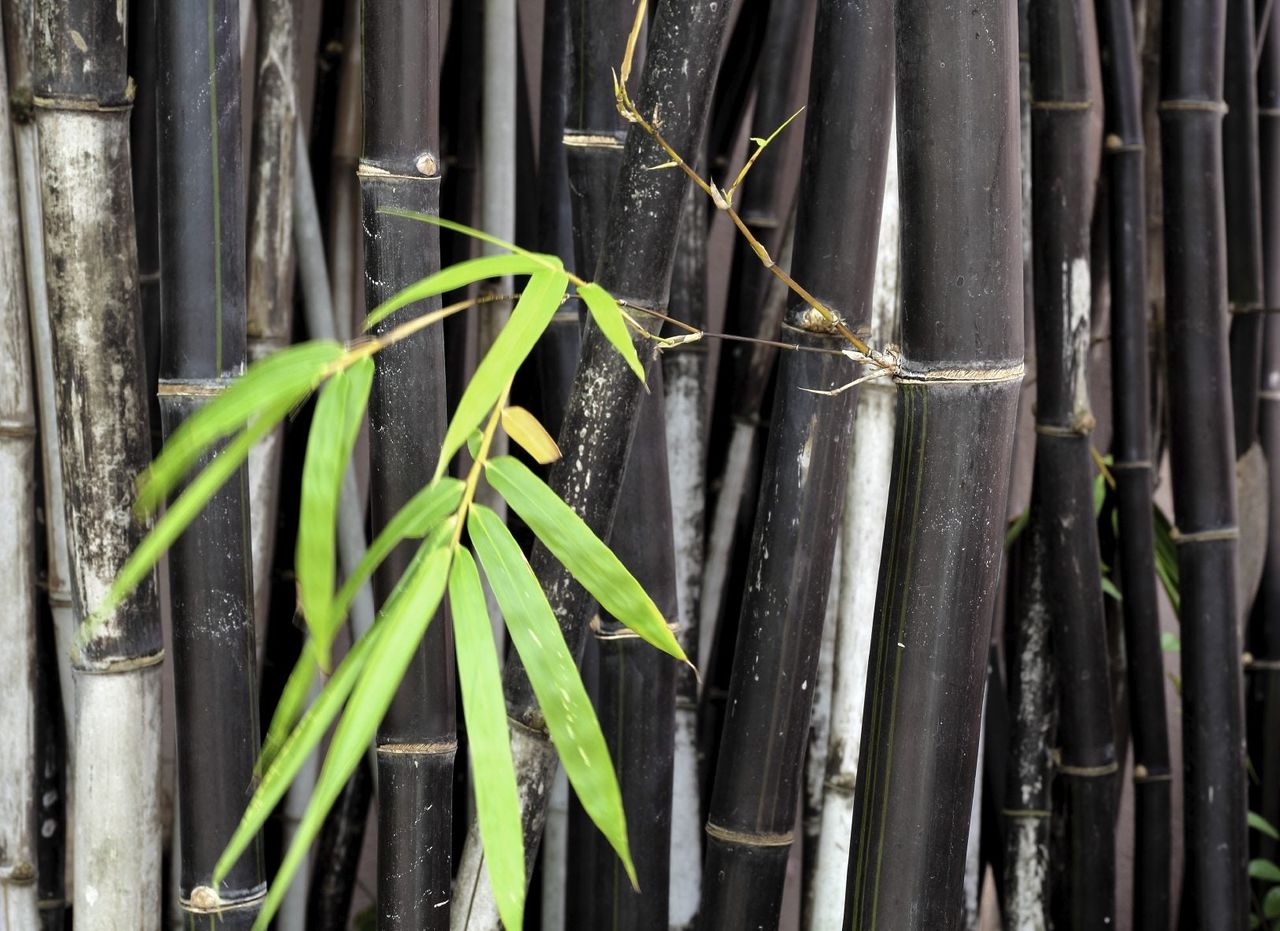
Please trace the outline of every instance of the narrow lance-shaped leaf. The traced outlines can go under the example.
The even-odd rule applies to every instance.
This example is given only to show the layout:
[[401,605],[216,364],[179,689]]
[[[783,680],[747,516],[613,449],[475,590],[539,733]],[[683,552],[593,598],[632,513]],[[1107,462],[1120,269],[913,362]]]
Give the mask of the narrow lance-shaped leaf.
[[228,388],[185,421],[166,442],[163,449],[140,479],[136,508],[143,513],[154,511],[181,481],[199,458],[213,443],[232,434],[254,418],[269,403],[290,399],[285,412],[303,400],[323,379],[326,372],[344,353],[343,345],[333,341],[313,341],[286,348],[254,364]]
[[285,685],[272,716],[255,768],[255,774],[259,778],[269,769],[277,754],[292,732],[294,725],[303,714],[312,685],[319,671],[314,643],[309,639],[304,645],[297,661]]
[[563,267],[558,257],[536,253],[483,231],[458,222],[416,211],[398,208],[382,208],[379,212],[384,214],[422,222],[465,235],[469,237],[509,251],[523,257],[537,259],[543,263],[543,267],[549,269],[553,268],[562,269]]
[[454,556],[448,588],[454,627],[458,674],[464,704],[477,814],[490,880],[503,922],[510,931],[521,931],[525,893],[524,850],[520,808],[496,649],[479,574],[469,550],[459,547]]
[[599,603],[601,607],[649,643],[680,660],[688,660],[661,612],[640,585],[612,551],[600,540],[581,518],[526,466],[513,457],[499,457],[486,462],[486,478],[541,541]]
[[381,624],[384,629],[371,648],[362,673],[336,729],[314,791],[253,927],[257,931],[266,931],[327,814],[365,752],[443,596],[449,572],[451,547],[433,547],[434,539],[422,544],[429,554],[408,568],[402,596],[384,608]]
[[105,600],[84,623],[80,636],[85,639],[103,618],[109,616],[149,573],[163,555],[200,512],[216,492],[235,474],[255,444],[269,433],[298,402],[292,395],[276,396],[261,409],[256,419],[216,454],[205,468],[197,475],[157,521],[152,529],[130,556],[118,574]]
[[373,360],[366,357],[333,377],[321,392],[311,425],[302,477],[300,510],[295,561],[299,597],[304,617],[311,632],[318,662],[325,671],[330,670],[330,650],[339,619],[331,614],[335,582],[337,510],[343,475],[362,423],[374,372]]
[[337,623],[345,617],[356,594],[398,544],[404,540],[424,537],[438,524],[457,509],[463,493],[463,482],[452,477],[442,476],[426,486],[411,498],[384,527],[371,543],[355,569],[347,577],[335,598],[331,615]]
[[595,324],[622,356],[632,370],[641,381],[645,382],[645,373],[632,342],[626,322],[614,298],[600,285],[593,283],[586,283],[577,287],[578,294],[585,302]]
[[539,464],[545,465],[555,461],[561,457],[561,450],[542,424],[533,414],[523,407],[513,405],[503,408],[501,415],[501,421],[504,431]]
[[548,268],[563,268],[562,264],[556,256],[501,254],[473,258],[450,266],[406,287],[392,298],[372,310],[366,318],[363,326],[367,331],[390,314],[410,304],[490,278],[531,275]]
[[[215,884],[221,880],[250,845],[270,817],[309,755],[320,742],[355,686],[381,633],[380,626],[376,626],[352,647],[306,713],[278,744],[278,749],[268,759],[264,748],[261,779],[236,829],[216,866],[213,877]],[[314,655],[309,646],[304,651],[294,675],[304,679],[301,673],[306,663],[306,684],[308,692],[316,669]],[[272,730],[277,727],[273,719]]]
[[620,790],[600,727],[550,605],[523,553],[497,514],[478,503],[469,509],[468,528],[475,551],[506,622],[506,626],[523,663],[567,775],[583,807],[618,854],[634,886],[637,877],[630,853]]
[[437,477],[443,474],[454,454],[492,409],[558,309],[567,287],[568,279],[562,270],[541,271],[531,278],[509,319],[480,363],[462,396],[446,432],[436,472]]

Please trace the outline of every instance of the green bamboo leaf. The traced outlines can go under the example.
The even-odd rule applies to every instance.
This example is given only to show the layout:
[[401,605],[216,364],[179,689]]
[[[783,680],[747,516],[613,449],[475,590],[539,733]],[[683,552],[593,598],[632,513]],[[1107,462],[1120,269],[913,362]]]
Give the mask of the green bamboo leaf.
[[397,512],[370,544],[360,562],[345,580],[334,600],[331,616],[336,624],[345,618],[356,594],[393,550],[405,539],[420,539],[456,510],[462,498],[465,483],[452,477],[442,476],[421,489]]
[[600,727],[549,603],[524,555],[497,513],[476,503],[469,508],[468,529],[474,549],[501,610],[513,642],[521,658],[568,778],[585,810],[616,851],[635,887],[637,880],[630,852],[620,790]]
[[361,674],[333,736],[321,772],[293,840],[275,876],[254,926],[255,931],[266,931],[306,853],[322,827],[323,821],[365,752],[443,596],[451,562],[451,547],[433,546],[435,539],[424,542],[425,558],[414,561],[406,572],[402,597],[384,607],[379,625],[384,629],[370,650]]
[[[215,866],[213,877],[215,885],[222,880],[249,846],[272,814],[310,753],[320,742],[355,686],[383,632],[380,624],[355,643],[305,714],[282,742],[270,763],[263,765],[263,775],[235,831]],[[313,653],[309,658],[304,650],[303,660],[310,659],[311,669],[315,669]]]
[[1263,905],[1263,914],[1266,919],[1272,919],[1280,917],[1280,886],[1275,886],[1268,890],[1264,898]]
[[1121,592],[1109,576],[1103,574],[1101,578],[1101,585],[1103,593],[1119,602],[1124,600]]
[[543,270],[531,278],[507,322],[478,366],[459,402],[453,418],[448,425],[435,475],[442,475],[453,455],[490,412],[558,309],[567,287],[568,279],[562,270]]
[[338,506],[344,472],[363,421],[374,372],[373,359],[365,358],[333,376],[320,394],[311,425],[303,470],[295,562],[299,601],[314,643],[317,660],[323,670],[330,670],[330,650],[340,619],[332,614],[336,565],[336,531]]
[[458,679],[462,688],[478,821],[490,880],[503,924],[511,931],[521,931],[525,896],[524,849],[520,808],[497,653],[479,573],[469,550],[460,547],[455,553],[448,588],[453,625]]
[[599,603],[601,607],[649,643],[679,660],[687,661],[687,657],[674,636],[661,612],[618,558],[594,533],[581,518],[526,466],[514,457],[504,456],[486,461],[486,478],[541,541]]
[[1248,873],[1251,878],[1268,882],[1280,883],[1280,866],[1270,860],[1260,859],[1252,859],[1248,865]]
[[166,442],[161,452],[140,479],[136,509],[149,514],[159,507],[211,445],[237,431],[267,407],[286,397],[292,399],[285,412],[300,403],[323,379],[325,372],[343,355],[344,349],[338,342],[324,340],[307,342],[286,348],[254,364],[219,395],[187,419]]
[[1157,574],[1175,612],[1180,614],[1180,592],[1177,548],[1172,535],[1172,525],[1168,518],[1158,507],[1153,505],[1154,545]]
[[389,315],[410,304],[490,278],[531,275],[550,267],[563,269],[563,265],[558,257],[546,255],[528,255],[507,253],[469,259],[443,269],[405,288],[369,313],[364,322],[364,329],[368,330]]
[[1256,812],[1250,811],[1247,816],[1249,828],[1257,831],[1274,840],[1280,840],[1280,832],[1273,826],[1262,816]]
[[645,371],[639,360],[626,323],[614,298],[598,284],[587,283],[578,286],[577,292],[586,304],[594,322],[609,341],[618,351],[641,382],[645,381]]
[[82,641],[128,597],[214,495],[237,471],[247,457],[252,447],[275,427],[295,405],[296,401],[291,395],[275,397],[260,409],[257,417],[221,450],[217,452],[159,519],[126,561],[114,581],[103,602],[83,624],[79,635]]
[[564,269],[558,257],[536,253],[475,228],[457,222],[415,211],[399,208],[386,207],[378,209],[381,214],[395,216],[422,222],[459,233],[527,258],[534,258],[540,260],[544,269]]

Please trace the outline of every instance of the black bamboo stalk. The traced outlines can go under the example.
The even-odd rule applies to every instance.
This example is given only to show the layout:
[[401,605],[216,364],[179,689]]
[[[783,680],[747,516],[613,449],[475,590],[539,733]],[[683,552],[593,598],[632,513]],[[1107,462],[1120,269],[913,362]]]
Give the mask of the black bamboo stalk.
[[66,924],[66,842],[67,738],[61,688],[58,679],[60,672],[51,611],[41,611],[36,633],[37,665],[36,747],[35,762],[38,780],[37,793],[39,804],[37,815],[40,828],[37,843],[36,886],[40,931],[62,931]]
[[[207,8],[163,3],[156,9],[159,58],[158,120],[163,332],[159,395],[166,438],[242,370],[245,363],[245,256],[243,232],[239,9],[234,3],[219,0]],[[216,890],[210,884],[213,868],[243,812],[245,787],[251,785],[257,749],[257,696],[246,479],[244,469],[211,500],[170,551],[169,559],[178,729],[178,790],[182,856],[179,897],[187,921],[200,922],[215,912],[229,928],[247,928],[254,921],[265,889],[260,849],[253,845]]]
[[[37,801],[41,787],[38,767],[40,685],[38,672],[36,582],[36,417],[18,197],[18,181],[11,135],[0,138],[0,343],[8,348],[8,361],[0,375],[0,511],[8,515],[0,537],[0,603],[5,606],[0,618],[0,681],[5,682],[9,696],[0,712],[0,925],[15,928],[38,926],[38,860]],[[0,60],[0,127],[9,128],[8,79]]]
[[[618,858],[612,854],[605,838],[579,810],[569,819],[569,872],[578,879],[566,900],[567,927],[631,929],[662,927],[668,919],[674,722],[675,666],[605,613],[593,625],[596,672],[593,695],[612,759],[616,764],[632,842],[647,854],[637,861],[638,892],[632,889]],[[610,83],[601,79],[623,58],[634,12],[626,2],[570,4],[571,73],[564,139],[570,183],[575,249],[579,268],[595,268],[609,221],[610,200],[623,155],[625,135]],[[651,366],[649,392],[642,403],[623,480],[611,545],[645,587],[672,624],[677,618],[675,567],[661,366]]]
[[[65,507],[76,613],[81,618],[94,611],[146,528],[129,514],[135,491],[133,479],[150,461],[150,439],[143,372],[129,157],[129,92],[124,18],[102,4],[36,3],[32,79],[39,150],[43,233]],[[114,927],[154,919],[159,902],[160,825],[158,801],[161,633],[154,581],[149,579],[71,657],[76,673],[77,757],[96,763],[75,769],[75,911],[82,923]],[[82,40],[79,44],[66,38],[73,30]],[[120,746],[136,748],[121,756]]]
[[363,307],[363,235],[359,227],[360,211],[357,171],[362,141],[363,90],[362,86],[363,52],[360,31],[361,0],[346,0],[338,94],[329,164],[328,196],[326,206],[326,253],[335,318],[339,334],[345,338],[350,336],[356,318]]
[[[382,215],[380,208],[394,207],[438,215],[440,188],[438,137],[438,5],[434,2],[404,5],[386,0],[365,0],[363,8],[364,148],[359,171],[365,239],[365,309],[370,309],[440,266],[437,228]],[[456,750],[455,683],[450,625],[431,624],[377,734],[379,802],[379,928],[447,928],[451,879],[453,765]],[[379,353],[370,403],[371,517],[374,533],[431,478],[443,435],[445,416],[445,368],[441,328],[431,327]],[[386,599],[415,550],[404,544],[389,557],[374,578],[377,600]],[[388,317],[378,328],[380,333],[432,308],[419,304]]]
[[1141,90],[1131,8],[1125,0],[1108,0],[1098,6],[1105,73],[1107,135],[1105,145],[1110,201],[1111,263],[1111,356],[1114,474],[1119,527],[1119,561],[1134,754],[1135,816],[1133,919],[1135,929],[1168,929],[1171,911],[1170,865],[1171,847],[1171,775],[1165,702],[1165,680],[1159,628],[1152,517],[1153,464],[1148,413],[1150,406],[1147,325],[1144,148]]
[[[761,488],[718,765],[708,813],[703,928],[771,928],[778,922],[824,618],[847,467],[848,439],[857,393],[851,389],[829,398],[804,389],[830,390],[851,381],[851,367],[837,354],[789,352],[780,367]],[[858,331],[869,324],[893,102],[893,28],[891,7],[827,0],[819,5],[805,142],[808,156],[799,182],[793,275]],[[793,297],[787,312],[786,341],[821,349],[841,349],[842,337],[811,308]]]
[[[712,409],[709,467],[718,487],[707,562],[710,571],[702,590],[701,613],[713,628],[736,617],[739,601],[727,595],[726,588],[737,594],[747,555],[745,546],[737,545],[744,535],[733,532],[737,527],[751,523],[763,444],[747,443],[747,432],[753,437],[763,415],[767,388],[775,368],[775,351],[759,344],[729,342],[721,345],[713,397],[719,400]],[[803,0],[771,0],[756,78],[756,100],[752,115],[752,137],[767,138],[795,111],[802,73],[795,63],[801,52],[801,33],[808,4]],[[785,227],[796,193],[782,178],[787,154],[801,142],[801,134],[793,129],[778,138],[761,154],[741,190],[740,215],[751,234],[773,254],[781,247]],[[779,333],[787,301],[769,301],[768,295],[773,277],[762,265],[744,237],[735,240],[723,330],[772,340]],[[725,176],[721,186],[729,186],[734,178]]]
[[1060,759],[1056,767],[1062,788],[1067,831],[1065,911],[1073,928],[1098,928],[1113,921],[1115,885],[1113,777],[1117,768],[1096,523],[1093,517],[1090,435],[1094,422],[1088,398],[1088,357],[1091,335],[1090,227],[1101,152],[1101,89],[1097,40],[1092,5],[1074,0],[1030,4],[1032,105],[1032,235],[1036,345],[1036,446],[1032,509],[1042,523],[1043,591],[1057,669]]
[[1190,926],[1245,926],[1247,914],[1244,740],[1240,648],[1236,617],[1237,534],[1232,413],[1230,408],[1226,323],[1227,310],[1223,178],[1221,138],[1225,3],[1170,1],[1163,8],[1160,120],[1164,205],[1164,232],[1171,457],[1181,599],[1183,711],[1185,873],[1180,913]]
[[[297,96],[298,20],[295,0],[267,0],[256,5],[258,13],[251,151],[248,175],[247,286],[247,350],[250,363],[266,357],[289,344],[292,323],[295,274],[292,235],[293,155],[299,106]],[[265,636],[270,590],[284,427],[280,425],[252,451],[248,460],[255,616],[257,620],[259,663]]]
[[[565,456],[552,468],[551,485],[598,534],[608,532],[617,504],[626,456],[644,389],[600,332],[589,323],[560,440]],[[629,131],[595,278],[603,287],[635,308],[648,327],[658,328],[642,311],[665,307],[686,178],[677,172],[649,170],[666,159],[660,147],[641,127]],[[648,36],[647,61],[637,103],[643,113],[661,112],[664,136],[677,152],[692,152],[700,149],[717,63],[716,54],[730,8],[718,0],[698,0],[690,4],[659,4]],[[521,794],[526,853],[531,855],[540,839],[556,758],[522,666],[511,656],[503,672],[509,715],[514,721],[512,746]],[[546,550],[535,546],[531,563],[548,593],[572,653],[580,657],[593,603]],[[483,866],[478,834],[473,823],[460,866],[455,897],[455,928],[498,928],[497,911],[486,883],[481,883]],[[637,336],[647,359],[653,355],[649,341]]]
[[738,142],[744,117],[751,99],[752,88],[766,34],[766,25],[773,0],[758,0],[752,3],[742,4],[734,21],[724,55],[725,66],[717,81],[706,138],[707,160],[711,176],[721,178],[727,170],[734,148]]
[[[1251,807],[1274,825],[1280,822],[1280,742],[1273,738],[1280,730],[1280,467],[1270,469],[1269,519],[1266,564],[1251,630],[1249,677],[1250,715],[1250,758],[1260,778]],[[1266,307],[1280,307],[1280,19],[1273,10],[1262,37],[1258,84],[1262,219]],[[1264,333],[1263,372],[1260,395],[1260,431],[1263,448],[1270,463],[1280,463],[1280,317],[1267,313]],[[1256,855],[1274,861],[1280,858],[1280,843],[1258,834]]]
[[146,382],[154,451],[158,451],[161,431],[157,387],[161,335],[159,225],[159,207],[158,203],[156,95],[157,90],[156,9],[154,0],[136,0],[129,10],[129,72],[134,82],[135,92],[131,123],[130,148],[138,261],[138,283],[146,367]]
[[353,894],[363,844],[369,806],[373,792],[373,768],[366,762],[361,762],[326,819],[317,844],[314,861],[317,867],[313,874],[308,899],[306,927],[315,931],[344,931],[348,928]]
[[[568,896],[566,915],[568,928],[648,929],[665,927],[668,921],[674,737],[675,665],[608,614],[602,613],[592,623],[597,655],[595,702],[601,726],[617,771],[632,845],[644,853],[636,862],[639,891],[634,890],[603,835],[584,817],[569,820],[569,874],[585,887]],[[610,544],[672,624],[677,616],[676,583],[661,366],[650,366],[649,394],[642,403],[623,482]]]
[[[670,479],[676,572],[677,638],[688,657],[696,656],[699,636],[699,601],[703,571],[707,435],[707,347],[699,340],[664,351],[662,361],[665,393],[667,466]],[[703,805],[700,791],[697,732],[698,710],[698,682],[691,668],[677,667],[672,801],[669,927],[676,929],[691,929],[701,906],[701,833]],[[697,328],[706,327],[707,229],[701,204],[702,192],[690,184],[681,224],[669,299],[669,314]]]
[[1223,88],[1227,109],[1222,121],[1223,186],[1225,203],[1228,308],[1230,312],[1229,348],[1231,371],[1231,389],[1236,457],[1244,456],[1258,434],[1258,403],[1263,341],[1263,280],[1259,174],[1258,105],[1256,77],[1255,6],[1250,0],[1227,0]]
[[869,668],[846,896],[846,928],[871,928],[885,920],[903,928],[954,928],[959,921],[987,651],[1000,564],[1014,424],[1022,372],[1022,265],[1020,248],[1016,9],[1008,5],[958,8],[938,0],[904,0],[896,8],[898,141],[902,219],[902,342],[894,468]]

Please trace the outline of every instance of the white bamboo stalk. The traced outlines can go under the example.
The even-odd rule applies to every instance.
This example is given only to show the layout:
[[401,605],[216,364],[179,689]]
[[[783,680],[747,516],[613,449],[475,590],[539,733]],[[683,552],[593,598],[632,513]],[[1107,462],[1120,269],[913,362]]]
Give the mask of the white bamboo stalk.
[[[824,893],[845,888],[853,812],[853,797],[866,687],[867,666],[892,463],[896,387],[877,378],[860,385],[841,531],[841,602],[837,624],[828,755],[813,887],[824,892],[815,896],[808,931],[840,931],[844,922],[844,896]],[[896,327],[899,280],[898,254],[899,222],[896,147],[891,134],[872,311],[872,341],[878,347],[893,340]]]
[[[6,361],[0,369],[0,514],[7,515],[0,530],[0,682],[4,682],[5,698],[0,704],[0,928],[17,930],[38,927],[36,795],[37,790],[35,709],[38,698],[36,681],[34,529],[35,418],[15,162],[11,137],[0,133],[0,354]],[[0,46],[0,128],[10,126],[8,88],[3,51]]]
[[824,892],[817,884],[817,847],[820,835],[831,729],[837,629],[841,600],[841,580],[845,569],[841,555],[841,542],[837,538],[819,653],[819,659],[815,677],[805,764],[802,813],[801,902],[801,927],[807,926],[817,898]]
[[568,880],[568,820],[569,792],[567,778],[561,768],[555,776],[549,798],[547,819],[542,846],[541,931],[566,931],[566,896]]

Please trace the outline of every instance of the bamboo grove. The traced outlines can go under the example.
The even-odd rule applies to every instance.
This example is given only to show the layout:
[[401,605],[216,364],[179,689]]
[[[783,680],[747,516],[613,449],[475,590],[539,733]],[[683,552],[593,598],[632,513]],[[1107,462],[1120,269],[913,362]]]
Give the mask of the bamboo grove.
[[1280,929],[1280,24],[1271,0],[474,0],[0,0],[0,679],[0,931],[193,928],[688,931],[921,929]]

